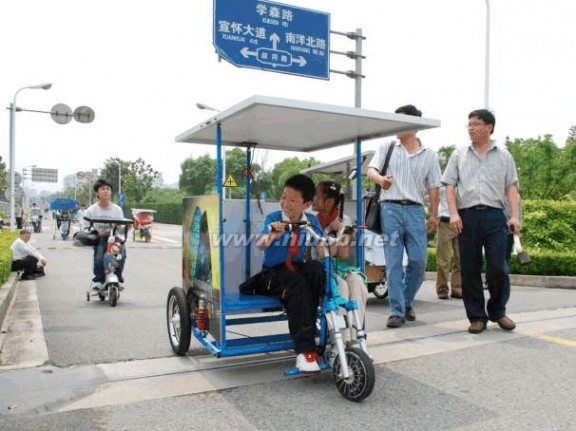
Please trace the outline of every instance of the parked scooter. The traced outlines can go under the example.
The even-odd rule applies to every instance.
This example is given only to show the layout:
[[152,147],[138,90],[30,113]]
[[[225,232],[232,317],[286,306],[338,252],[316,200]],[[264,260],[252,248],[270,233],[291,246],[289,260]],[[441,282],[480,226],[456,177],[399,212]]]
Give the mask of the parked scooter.
[[74,235],[74,239],[84,245],[96,246],[99,240],[99,235],[97,231],[92,229],[93,223],[108,223],[113,225],[104,257],[104,263],[105,281],[101,285],[91,282],[86,295],[86,299],[89,303],[91,296],[97,296],[101,301],[108,300],[111,307],[115,307],[120,296],[120,292],[124,290],[114,270],[119,266],[124,258],[121,252],[122,246],[126,240],[128,231],[133,222],[131,219],[91,219],[85,216],[85,220],[90,221],[90,226],[88,231],[79,231]]

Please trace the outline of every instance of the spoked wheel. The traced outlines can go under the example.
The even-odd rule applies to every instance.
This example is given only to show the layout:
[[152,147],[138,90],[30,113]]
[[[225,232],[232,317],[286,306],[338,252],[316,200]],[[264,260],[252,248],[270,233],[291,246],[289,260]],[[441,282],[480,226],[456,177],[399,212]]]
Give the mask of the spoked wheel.
[[117,304],[118,299],[119,297],[119,293],[117,288],[116,287],[112,287],[110,290],[109,297],[109,302],[111,307],[115,307]]
[[338,355],[336,356],[333,367],[333,375],[336,386],[339,392],[347,399],[358,402],[370,395],[374,387],[375,379],[375,372],[373,364],[368,355],[360,349],[356,348],[346,348],[346,358],[350,375],[348,379],[343,378],[341,363]]
[[173,287],[169,292],[167,302],[166,316],[167,320],[167,326],[170,343],[174,353],[181,356],[186,355],[189,349],[191,338],[191,319],[190,312],[185,293],[183,289],[179,287]]

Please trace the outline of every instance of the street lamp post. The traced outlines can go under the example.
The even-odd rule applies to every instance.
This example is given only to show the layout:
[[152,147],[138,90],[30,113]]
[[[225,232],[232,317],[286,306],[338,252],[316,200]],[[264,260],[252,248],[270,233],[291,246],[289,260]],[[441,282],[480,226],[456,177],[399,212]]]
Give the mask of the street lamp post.
[[10,230],[14,232],[16,228],[15,213],[15,201],[16,197],[15,182],[15,115],[17,111],[17,107],[16,102],[18,94],[23,90],[28,89],[40,89],[47,90],[51,88],[52,84],[50,83],[41,84],[23,87],[17,90],[13,97],[13,101],[10,105],[10,124],[9,128],[10,132],[10,192]]
[[121,186],[122,181],[122,177],[121,164],[119,160],[118,162],[118,194],[119,196],[122,192],[122,184]]
[[490,0],[485,0],[486,6],[486,30],[485,53],[485,75],[484,98],[484,105],[485,109],[489,109],[489,97],[490,63]]

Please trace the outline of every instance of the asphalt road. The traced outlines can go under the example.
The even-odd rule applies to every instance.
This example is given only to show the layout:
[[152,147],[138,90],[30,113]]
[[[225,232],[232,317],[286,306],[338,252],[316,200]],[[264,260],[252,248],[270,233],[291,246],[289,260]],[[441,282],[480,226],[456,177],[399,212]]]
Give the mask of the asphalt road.
[[181,234],[179,226],[155,225],[151,244],[128,242],[128,259],[125,272],[126,287],[116,308],[98,301],[86,302],[85,293],[91,277],[91,251],[54,238],[49,228],[33,239],[48,260],[47,277],[21,283],[4,329],[0,373],[0,430],[162,430],[167,429],[276,430],[327,429],[400,430],[569,430],[574,429],[576,394],[576,291],[514,286],[508,312],[518,323],[517,330],[509,334],[492,325],[481,335],[468,334],[461,300],[437,300],[432,282],[424,283],[415,305],[417,320],[398,330],[385,329],[388,301],[371,297],[367,309],[368,340],[378,377],[372,395],[361,403],[352,403],[339,396],[329,373],[305,378],[284,378],[281,371],[293,365],[293,355],[289,352],[261,357],[218,359],[207,356],[195,343],[188,357],[173,357],[166,334],[165,311],[166,296],[170,287],[181,284]]

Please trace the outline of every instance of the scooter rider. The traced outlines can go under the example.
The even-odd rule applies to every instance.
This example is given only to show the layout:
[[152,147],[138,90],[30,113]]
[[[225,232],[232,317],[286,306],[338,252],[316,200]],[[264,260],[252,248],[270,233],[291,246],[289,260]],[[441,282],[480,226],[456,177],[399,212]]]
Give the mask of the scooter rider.
[[41,232],[42,212],[42,208],[38,207],[36,203],[33,203],[31,208],[30,209],[30,218],[32,222],[34,227],[34,231],[37,233]]
[[[92,205],[84,212],[84,219],[82,223],[83,228],[90,228],[90,222],[85,219],[87,217],[91,219],[120,219],[124,218],[123,210],[111,201],[113,188],[110,182],[106,179],[100,178],[94,184],[93,188],[99,201]],[[94,246],[93,265],[93,272],[94,276],[92,280],[94,283],[93,290],[99,290],[105,281],[104,258],[109,238],[112,229],[112,225],[107,223],[96,223],[92,226],[99,232],[99,242]],[[123,257],[114,271],[120,283],[124,283],[122,273],[126,257],[126,250],[123,244],[121,246],[121,254]]]

